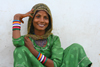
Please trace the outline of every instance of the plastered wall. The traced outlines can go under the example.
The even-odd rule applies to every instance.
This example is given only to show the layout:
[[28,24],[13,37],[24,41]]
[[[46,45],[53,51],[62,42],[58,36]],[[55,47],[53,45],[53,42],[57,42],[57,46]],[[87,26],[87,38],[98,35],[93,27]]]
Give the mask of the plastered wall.
[[[61,41],[62,46],[64,49],[73,43],[77,43],[81,44],[84,48],[86,52],[87,55],[92,62],[92,67],[100,67],[100,0],[0,0],[0,67],[13,67],[13,52],[15,48],[12,43],[12,26],[13,16],[17,13],[25,13],[29,11],[32,7],[34,5],[38,3],[43,3],[47,4],[50,8],[52,13],[53,21],[53,32],[54,34],[59,36]],[[25,35],[27,32],[27,25],[28,17],[23,19],[24,20],[24,24],[21,25],[21,35]]]

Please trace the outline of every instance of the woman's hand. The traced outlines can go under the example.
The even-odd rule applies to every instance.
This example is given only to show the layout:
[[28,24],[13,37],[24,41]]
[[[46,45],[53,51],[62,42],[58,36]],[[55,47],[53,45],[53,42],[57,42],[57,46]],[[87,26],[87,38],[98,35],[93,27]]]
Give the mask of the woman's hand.
[[24,37],[25,41],[25,45],[29,50],[34,49],[34,48],[33,44],[29,38],[30,37]]
[[14,19],[15,20],[20,20],[23,24],[24,22],[22,19],[26,17],[28,17],[28,16],[33,18],[33,16],[29,14],[35,13],[32,11],[35,9],[32,9],[32,10],[28,12],[25,14],[15,14]]
[[[35,57],[37,57],[39,53],[37,50],[35,50],[33,45],[31,41],[28,37],[24,37],[25,39],[25,45]],[[54,67],[54,64],[52,60],[50,59],[48,59],[45,65],[47,67]]]

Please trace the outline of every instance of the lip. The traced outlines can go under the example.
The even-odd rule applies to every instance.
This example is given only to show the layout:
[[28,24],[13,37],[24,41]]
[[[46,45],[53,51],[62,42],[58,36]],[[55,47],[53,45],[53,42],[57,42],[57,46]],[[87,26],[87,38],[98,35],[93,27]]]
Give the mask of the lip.
[[44,27],[46,25],[41,24],[37,24],[40,26],[38,27]]

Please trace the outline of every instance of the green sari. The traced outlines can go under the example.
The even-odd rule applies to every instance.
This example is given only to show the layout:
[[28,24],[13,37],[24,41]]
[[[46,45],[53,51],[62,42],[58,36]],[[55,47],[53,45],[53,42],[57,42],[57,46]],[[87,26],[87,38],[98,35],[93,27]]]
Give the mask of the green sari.
[[[54,67],[88,67],[89,64],[91,64],[91,62],[86,55],[83,48],[78,44],[75,43],[68,47],[64,50],[63,49],[61,46],[60,40],[59,37],[52,34],[53,35],[50,35],[47,39],[47,45],[45,47],[41,47],[37,45],[36,44],[32,38],[29,39],[31,40],[33,44],[35,49],[39,52],[46,56],[47,58],[51,59],[54,63]],[[16,48],[14,51],[14,67],[45,67],[43,64],[38,61],[34,55],[30,52],[28,48],[24,46],[24,36],[19,37],[21,38],[15,39],[13,37],[13,43]]]
[[[21,38],[14,39],[13,37],[13,43],[16,48],[14,51],[14,67],[46,67],[38,61],[34,55],[30,52],[28,48],[24,46],[25,42],[24,44],[24,37],[27,36],[28,36],[33,44],[34,48],[39,52],[46,56],[48,58],[52,60],[54,64],[54,67],[88,67],[86,66],[91,65],[91,62],[86,55],[83,48],[78,44],[75,43],[70,46],[64,50],[63,49],[61,46],[60,40],[58,36],[53,35],[51,32],[53,28],[51,27],[53,27],[52,22],[52,17],[51,12],[48,6],[44,4],[40,3],[41,4],[37,4],[31,9],[34,9],[34,13],[32,14],[31,14],[33,17],[33,18],[29,17],[28,24],[28,26],[27,35],[19,37]],[[45,29],[46,33],[44,35],[40,36],[33,34],[34,32],[34,27],[32,23],[32,22],[34,18],[35,17],[33,16],[37,13],[35,12],[39,10],[43,10],[46,11],[49,17],[49,24],[47,28]],[[34,40],[38,40],[40,39],[47,39],[47,45],[45,47],[41,47],[37,45],[36,44],[34,41]]]

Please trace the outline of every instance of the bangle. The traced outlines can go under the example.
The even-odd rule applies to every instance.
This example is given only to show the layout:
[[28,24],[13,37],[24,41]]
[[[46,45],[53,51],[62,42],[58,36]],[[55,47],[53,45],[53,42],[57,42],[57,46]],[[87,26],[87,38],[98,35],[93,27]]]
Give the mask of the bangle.
[[46,57],[45,57],[42,63],[43,65],[46,59]]
[[37,60],[38,58],[40,54],[40,52],[37,57]]
[[43,64],[45,64],[47,61],[47,56],[46,58],[43,54],[39,53],[37,57],[37,61],[38,60]]
[[13,20],[13,24],[12,22],[13,26],[12,28],[13,32],[15,30],[20,30],[21,28],[21,21],[19,20]]
[[12,20],[14,21],[12,22],[17,21],[22,22],[19,20]]
[[40,62],[40,60],[42,56],[41,52],[40,55],[38,59]]
[[43,55],[40,61],[41,63],[43,61],[44,57],[44,55]]
[[14,30],[13,28],[13,32],[15,30],[21,30],[16,28]]
[[44,64],[44,66],[47,61],[47,57],[45,61],[43,64]]

